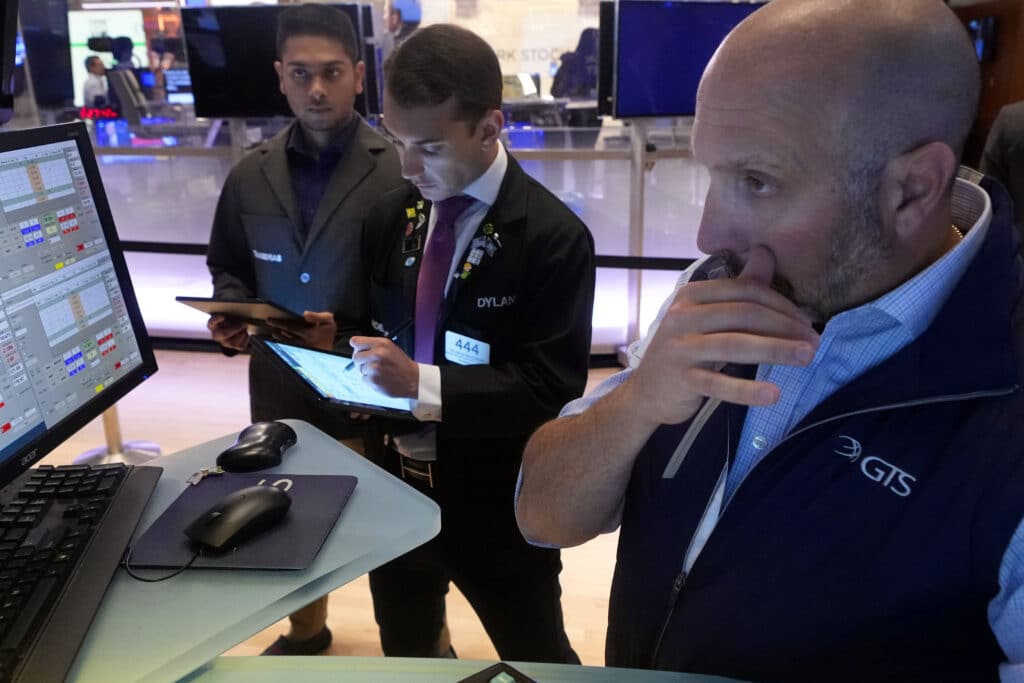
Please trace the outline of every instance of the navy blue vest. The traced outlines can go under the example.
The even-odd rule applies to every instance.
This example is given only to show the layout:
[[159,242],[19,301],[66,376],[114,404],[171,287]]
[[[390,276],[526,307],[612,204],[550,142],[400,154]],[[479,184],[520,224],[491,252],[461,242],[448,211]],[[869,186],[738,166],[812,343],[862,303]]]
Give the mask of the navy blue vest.
[[999,662],[1006,660],[988,625],[987,606],[998,590],[998,570],[1009,539],[1024,514],[1024,398],[1018,388],[1022,324],[1019,309],[1020,270],[1011,241],[1012,224],[1004,192],[987,184],[997,212],[983,248],[932,325],[917,341],[827,399],[749,474],[727,506],[688,576],[682,574],[683,558],[728,456],[734,452],[747,409],[722,403],[705,424],[674,477],[662,478],[665,467],[690,424],[661,427],[639,454],[627,492],[610,603],[606,658],[609,666],[654,668],[714,674],[759,681],[996,681]]

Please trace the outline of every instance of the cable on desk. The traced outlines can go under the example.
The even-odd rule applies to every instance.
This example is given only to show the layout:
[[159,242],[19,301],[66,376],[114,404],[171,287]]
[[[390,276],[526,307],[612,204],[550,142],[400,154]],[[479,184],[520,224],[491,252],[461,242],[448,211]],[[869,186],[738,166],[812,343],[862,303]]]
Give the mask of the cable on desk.
[[151,578],[140,576],[133,571],[130,565],[130,559],[134,548],[130,547],[124,561],[124,567],[129,576],[139,581],[152,583],[166,580],[175,577],[190,567],[201,553],[197,551],[185,566],[175,569],[171,574],[156,578]]

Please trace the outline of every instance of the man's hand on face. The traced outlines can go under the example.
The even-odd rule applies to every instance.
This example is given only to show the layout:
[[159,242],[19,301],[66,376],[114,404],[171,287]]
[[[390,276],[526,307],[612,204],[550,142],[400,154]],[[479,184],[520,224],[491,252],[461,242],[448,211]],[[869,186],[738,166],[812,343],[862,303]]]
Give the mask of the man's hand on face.
[[328,351],[333,349],[335,337],[337,330],[335,319],[331,312],[320,312],[304,311],[304,322],[293,321],[282,319],[268,319],[267,324],[273,331],[273,336],[277,340]]
[[396,397],[417,398],[419,383],[419,366],[389,339],[382,337],[363,337],[355,336],[350,341],[353,351],[352,359],[363,376],[389,396]]
[[249,344],[249,336],[246,323],[236,318],[217,314],[212,316],[208,319],[207,326],[213,340],[224,347],[238,351],[243,351],[247,349]]
[[752,249],[742,273],[735,279],[721,279],[690,283],[680,289],[648,346],[640,363],[624,386],[631,393],[629,400],[643,418],[656,424],[676,424],[691,418],[706,396],[741,405],[771,405],[779,399],[779,388],[773,384],[729,377],[719,371],[728,363],[757,364],[808,365],[813,358],[819,343],[819,337],[812,327],[810,318],[793,303],[770,287],[775,267],[774,256],[765,246]]

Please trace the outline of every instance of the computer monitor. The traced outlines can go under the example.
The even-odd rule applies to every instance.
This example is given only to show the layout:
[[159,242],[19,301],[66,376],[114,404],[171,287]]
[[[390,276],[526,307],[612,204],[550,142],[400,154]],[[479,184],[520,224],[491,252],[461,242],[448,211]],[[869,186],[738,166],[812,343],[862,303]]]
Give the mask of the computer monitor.
[[191,79],[187,69],[175,69],[164,70],[165,85],[167,102],[173,104],[194,104],[194,97],[192,91]]
[[[260,6],[185,8],[181,10],[183,31],[197,116],[216,118],[261,118],[292,115],[284,96],[280,94],[278,78],[273,66],[277,58],[276,51],[277,16],[288,6],[264,5]],[[358,44],[362,46],[360,6],[354,3],[332,5],[347,13],[356,31]],[[366,116],[366,98],[364,94],[356,98],[355,109]]]
[[[364,93],[357,98],[356,107],[363,115],[382,114],[383,86],[383,58],[381,48],[372,42],[364,42],[363,60],[365,64],[365,72]],[[360,109],[360,99],[364,104]]]
[[361,34],[364,41],[368,40],[374,36],[373,17],[373,13],[374,9],[372,5],[364,4],[361,7],[361,19],[360,28]]
[[695,112],[697,87],[703,72],[714,52],[728,33],[744,19],[766,3],[760,2],[695,2],[632,0],[619,2],[616,24],[614,115],[619,118],[692,116]]
[[18,40],[17,21],[19,5],[18,0],[0,0],[0,6],[3,10],[0,14],[0,52],[0,93],[10,96],[14,94],[14,77],[16,62],[16,44]]
[[602,115],[613,115],[613,95],[614,73],[616,0],[601,0],[599,7],[598,69],[597,99],[598,103],[598,113]]
[[40,107],[62,107],[71,105],[75,98],[75,89],[71,58],[68,11],[55,11],[51,2],[28,1],[20,4],[19,13],[26,50],[31,66],[32,85],[36,103]]
[[157,366],[132,287],[85,125],[78,122],[0,134],[0,488],[8,483],[155,372]]

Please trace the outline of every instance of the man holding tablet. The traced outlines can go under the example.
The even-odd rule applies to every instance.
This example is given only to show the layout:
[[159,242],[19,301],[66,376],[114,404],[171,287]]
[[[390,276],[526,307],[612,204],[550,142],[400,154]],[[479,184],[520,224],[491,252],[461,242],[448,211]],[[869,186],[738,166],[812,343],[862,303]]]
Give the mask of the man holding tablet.
[[[364,69],[355,30],[344,12],[324,5],[303,5],[282,10],[278,24],[276,68],[281,89],[297,119],[278,135],[243,159],[228,175],[216,212],[207,257],[217,299],[261,298],[295,312],[305,312],[306,326],[293,324],[276,328],[275,337],[328,348],[346,341],[366,315],[366,275],[360,257],[360,232],[366,209],[385,192],[401,183],[398,159],[392,146],[374,131],[354,111],[354,100],[363,88]],[[310,393],[287,371],[255,352],[249,368],[252,420],[269,420],[288,417],[308,420],[338,438],[357,436],[352,424],[318,409]],[[312,654],[329,646],[330,633],[325,626],[326,598],[293,617],[291,632],[271,648],[273,654]],[[250,346],[245,321],[215,314],[207,324],[214,339],[227,349],[241,352]]]
[[588,370],[595,271],[592,235],[575,215],[521,169],[500,143],[502,78],[496,54],[478,35],[441,23],[414,32],[385,63],[384,125],[395,143],[409,187],[389,193],[368,214],[364,232],[365,261],[371,275],[371,324],[377,335],[352,337],[353,359],[362,376],[390,396],[409,398],[417,421],[373,421],[383,432],[368,456],[436,500],[442,509],[442,530],[434,540],[370,573],[370,582],[384,653],[391,656],[454,656],[444,629],[445,595],[452,580],[474,607],[502,659],[578,663],[563,628],[558,577],[561,567],[559,552],[527,545],[516,528],[512,500],[524,442],[540,423],[556,415],[562,401],[583,391]]

